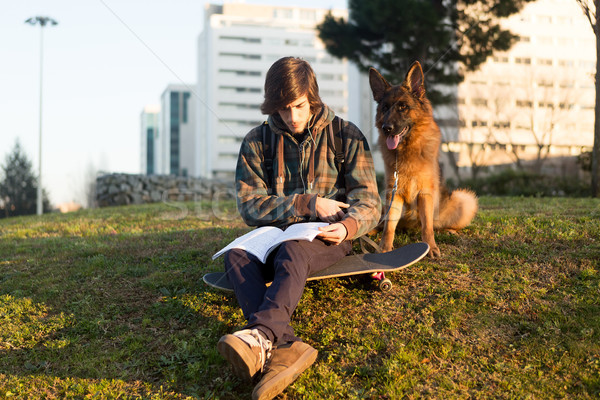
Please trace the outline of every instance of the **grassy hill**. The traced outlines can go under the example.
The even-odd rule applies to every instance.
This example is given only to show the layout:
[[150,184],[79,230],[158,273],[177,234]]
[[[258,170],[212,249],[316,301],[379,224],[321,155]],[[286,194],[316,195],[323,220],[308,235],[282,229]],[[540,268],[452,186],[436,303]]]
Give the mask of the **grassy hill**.
[[[318,362],[285,391],[287,398],[317,399],[342,398],[412,398],[445,399],[483,398],[588,399],[600,397],[600,200],[584,199],[481,198],[481,209],[473,225],[458,235],[440,234],[436,237],[442,253],[441,260],[424,260],[402,272],[389,275],[395,286],[390,293],[381,293],[364,277],[310,282],[292,321],[298,335],[319,350]],[[236,379],[215,349],[219,337],[243,325],[244,320],[234,298],[203,285],[202,274],[222,269],[222,259],[211,260],[212,254],[248,229],[236,216],[232,203],[213,207],[207,204],[161,204],[80,211],[76,213],[0,220],[0,398],[27,399],[116,399],[248,398],[252,388]],[[418,241],[418,232],[398,235],[397,245]]]

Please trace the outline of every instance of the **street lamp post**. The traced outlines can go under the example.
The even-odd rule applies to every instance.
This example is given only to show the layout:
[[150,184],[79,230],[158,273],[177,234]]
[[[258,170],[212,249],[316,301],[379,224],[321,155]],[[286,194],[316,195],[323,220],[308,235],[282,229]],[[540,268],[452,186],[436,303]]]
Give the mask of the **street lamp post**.
[[39,24],[41,28],[40,31],[40,85],[39,108],[39,171],[38,176],[37,199],[37,215],[43,215],[42,182],[42,102],[43,80],[43,28],[48,24],[57,26],[58,22],[51,18],[46,16],[36,16],[28,19],[24,22],[33,25]]

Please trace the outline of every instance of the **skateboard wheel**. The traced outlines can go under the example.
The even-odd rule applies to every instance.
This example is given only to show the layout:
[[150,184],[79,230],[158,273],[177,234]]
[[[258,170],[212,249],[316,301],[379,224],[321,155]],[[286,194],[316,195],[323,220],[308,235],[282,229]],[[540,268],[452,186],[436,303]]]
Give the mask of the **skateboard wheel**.
[[387,292],[391,290],[393,285],[392,286],[392,282],[388,279],[387,278],[380,281],[379,286],[380,290],[384,292]]

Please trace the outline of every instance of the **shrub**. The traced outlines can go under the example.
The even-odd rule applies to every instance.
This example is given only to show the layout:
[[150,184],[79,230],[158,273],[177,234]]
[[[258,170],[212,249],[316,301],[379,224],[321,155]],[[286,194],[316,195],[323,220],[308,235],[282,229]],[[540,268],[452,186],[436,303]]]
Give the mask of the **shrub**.
[[524,196],[543,197],[558,196],[581,197],[590,196],[590,185],[574,177],[562,177],[543,175],[521,170],[507,169],[498,173],[492,174],[482,178],[465,180],[458,186],[452,181],[448,179],[448,184],[449,188],[464,187],[474,190],[479,195],[512,196]]

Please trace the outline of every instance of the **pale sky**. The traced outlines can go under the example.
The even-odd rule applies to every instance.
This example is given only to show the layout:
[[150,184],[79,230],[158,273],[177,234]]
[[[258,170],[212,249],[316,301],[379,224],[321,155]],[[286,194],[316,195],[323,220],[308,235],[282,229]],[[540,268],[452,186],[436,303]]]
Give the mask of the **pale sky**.
[[[90,171],[98,170],[111,172],[140,173],[140,114],[144,106],[159,103],[161,94],[169,83],[196,84],[196,39],[202,28],[205,0],[25,0],[5,4],[0,13],[0,165],[5,165],[6,156],[12,151],[17,139],[33,164],[34,174],[38,171],[40,39],[40,25],[32,26],[23,22],[33,16],[48,16],[58,21],[58,25],[44,27],[42,186],[48,191],[52,205],[70,201],[83,202],[84,186]],[[346,0],[295,0],[291,1],[247,0],[248,4],[280,4],[327,8],[346,8]],[[223,0],[216,0],[209,3],[223,4]]]

